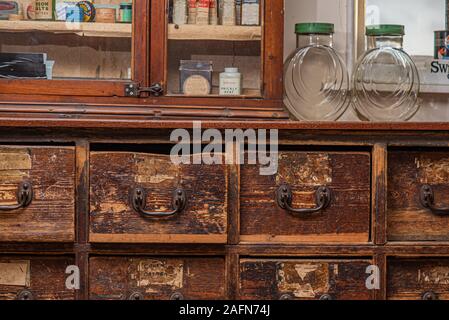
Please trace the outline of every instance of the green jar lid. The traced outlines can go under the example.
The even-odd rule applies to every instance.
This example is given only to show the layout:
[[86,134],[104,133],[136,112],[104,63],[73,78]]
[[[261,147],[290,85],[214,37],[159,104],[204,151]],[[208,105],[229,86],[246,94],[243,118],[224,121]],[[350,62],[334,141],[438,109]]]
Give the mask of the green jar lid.
[[328,23],[299,23],[295,25],[295,33],[298,34],[333,34],[334,32],[334,24]]
[[369,36],[401,36],[405,35],[405,29],[404,25],[372,25],[366,27],[366,35]]

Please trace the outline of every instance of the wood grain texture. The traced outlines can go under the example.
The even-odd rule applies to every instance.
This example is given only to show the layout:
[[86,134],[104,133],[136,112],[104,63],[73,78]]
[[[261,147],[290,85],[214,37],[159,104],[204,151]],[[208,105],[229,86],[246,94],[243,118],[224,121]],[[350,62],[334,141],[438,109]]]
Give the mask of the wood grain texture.
[[366,269],[372,262],[367,260],[268,260],[244,259],[240,261],[240,299],[276,300],[287,294],[292,299],[302,299],[307,300],[320,299],[322,295],[328,294],[335,300],[369,300],[373,298],[373,292],[368,290],[365,285],[367,276]]
[[[248,242],[345,242],[354,243],[368,242],[370,233],[370,153],[308,152],[279,152],[279,169],[277,174],[273,176],[265,176],[259,175],[259,165],[243,165],[241,171],[241,241]],[[319,186],[328,186],[332,192],[332,200],[329,208],[318,213],[297,217],[278,207],[275,198],[276,189],[283,183],[288,183],[293,191],[293,208],[311,208],[316,207],[315,193]]]
[[431,291],[435,293],[440,300],[449,300],[449,259],[445,258],[438,259],[432,258],[427,259],[393,259],[388,261],[388,299],[395,300],[421,300],[424,293]]
[[435,204],[439,207],[447,207],[449,203],[449,152],[417,152],[402,150],[389,152],[388,161],[388,211],[387,215],[388,225],[388,241],[449,241],[449,216],[445,217],[437,216],[420,204],[419,196],[421,187],[425,184],[431,185],[435,193]]
[[[0,264],[9,265],[20,262],[25,262],[29,264],[29,270],[25,272],[29,280],[27,285],[18,286],[4,285],[0,282],[0,300],[13,300],[17,298],[17,294],[23,290],[30,290],[35,300],[71,300],[75,299],[75,291],[67,289],[65,283],[68,276],[65,272],[67,267],[74,264],[74,257],[53,257],[31,256],[0,256]],[[0,278],[7,276],[5,274],[0,273]],[[8,270],[7,266],[3,271]]]
[[[227,187],[228,181],[226,165],[173,165],[169,156],[127,152],[92,152],[90,161],[90,201],[91,205],[90,224],[90,240],[102,242],[164,242],[182,243],[187,241],[195,243],[227,243]],[[130,198],[131,190],[136,187],[143,187],[147,192],[147,211],[171,211],[172,193],[177,187],[181,187],[187,192],[187,205],[185,210],[175,216],[164,219],[153,219],[144,217],[133,210],[130,204]],[[196,235],[199,240],[195,240]]]
[[73,242],[75,238],[75,155],[73,147],[13,147],[1,146],[0,151],[0,205],[11,205],[17,203],[17,187],[23,181],[30,181],[33,187],[34,197],[29,207],[12,211],[0,211],[0,241],[17,242]]
[[197,258],[175,257],[170,258],[152,257],[91,257],[90,262],[90,298],[97,300],[108,300],[129,299],[130,295],[135,292],[142,294],[145,299],[168,300],[173,293],[178,292],[182,294],[186,300],[202,300],[225,299],[225,263],[224,258]]

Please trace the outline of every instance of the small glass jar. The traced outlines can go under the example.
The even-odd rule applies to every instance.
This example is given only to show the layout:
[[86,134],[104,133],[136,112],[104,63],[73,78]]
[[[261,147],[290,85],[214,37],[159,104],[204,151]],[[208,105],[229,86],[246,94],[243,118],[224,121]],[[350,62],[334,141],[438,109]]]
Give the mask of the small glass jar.
[[354,70],[352,81],[353,85],[353,106],[362,120],[377,121],[406,121],[416,114],[419,107],[418,98],[420,86],[419,73],[411,57],[403,49],[404,33],[404,25],[376,25],[366,27],[367,43],[367,51],[359,60]]
[[236,96],[241,95],[242,81],[242,77],[240,72],[238,68],[225,68],[225,71],[222,73],[220,73],[219,83],[219,94],[229,96]]
[[334,24],[325,23],[300,23],[295,26],[295,31],[297,35],[297,49],[287,58],[284,69],[284,84],[285,88],[284,103],[294,118],[299,120],[318,121],[335,121],[346,111],[349,105],[348,91],[349,87],[349,78],[345,64],[333,47]]

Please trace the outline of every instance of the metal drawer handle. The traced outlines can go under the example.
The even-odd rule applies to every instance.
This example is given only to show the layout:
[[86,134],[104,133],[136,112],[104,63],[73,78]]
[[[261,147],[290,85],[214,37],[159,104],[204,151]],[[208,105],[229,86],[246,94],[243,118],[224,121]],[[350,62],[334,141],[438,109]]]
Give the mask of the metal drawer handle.
[[0,211],[11,211],[19,209],[28,207],[31,203],[33,199],[33,190],[32,186],[30,182],[25,181],[20,183],[17,192],[17,196],[18,204],[9,206],[0,206]]
[[138,187],[133,190],[132,196],[131,200],[133,209],[137,212],[146,217],[153,218],[163,218],[170,217],[178,213],[182,212],[185,208],[187,203],[186,193],[183,189],[177,188],[173,193],[173,197],[172,204],[173,210],[169,212],[151,212],[145,211],[146,203],[146,194],[143,188]]
[[23,290],[19,292],[16,297],[16,300],[34,300],[34,297],[32,292],[28,290]]
[[432,291],[427,291],[429,292],[425,292],[422,297],[422,300],[438,300],[438,298],[436,294]]
[[435,198],[434,194],[433,189],[430,185],[425,185],[421,187],[420,196],[420,201],[422,206],[432,211],[432,213],[438,216],[448,216],[449,214],[449,207],[443,208],[437,208],[435,205]]
[[292,191],[290,186],[286,184],[282,184],[276,192],[276,198],[278,206],[283,209],[291,213],[296,214],[310,214],[315,213],[328,208],[331,202],[331,190],[325,186],[318,188],[315,195],[317,204],[317,207],[308,209],[296,209],[292,208],[293,196]]

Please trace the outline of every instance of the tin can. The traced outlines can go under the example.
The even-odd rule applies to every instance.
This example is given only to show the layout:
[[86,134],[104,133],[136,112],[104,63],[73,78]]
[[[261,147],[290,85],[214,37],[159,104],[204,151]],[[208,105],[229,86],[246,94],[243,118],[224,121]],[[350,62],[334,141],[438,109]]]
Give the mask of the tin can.
[[435,31],[435,51],[434,58],[436,59],[445,60],[449,60],[449,31]]

